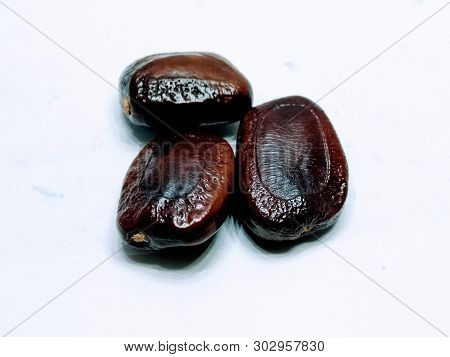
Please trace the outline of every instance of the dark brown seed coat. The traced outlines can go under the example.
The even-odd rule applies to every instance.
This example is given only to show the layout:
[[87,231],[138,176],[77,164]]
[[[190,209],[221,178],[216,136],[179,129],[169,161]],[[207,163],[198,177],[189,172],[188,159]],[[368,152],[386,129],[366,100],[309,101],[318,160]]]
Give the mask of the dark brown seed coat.
[[241,120],[246,111],[252,106],[252,90],[249,82],[232,64],[222,57],[211,53],[193,53],[173,53],[152,55],[141,59],[128,66],[123,73],[120,80],[121,101],[125,115],[134,123],[162,128],[166,128],[161,121],[176,129],[182,128],[233,122]]
[[233,181],[234,156],[230,145],[223,139],[217,136],[203,133],[193,134],[184,134],[182,138],[174,135],[158,136],[142,149],[131,165],[125,178],[118,210],[118,224],[124,234],[125,241],[135,247],[153,250],[171,247],[196,245],[205,242],[218,230],[228,213],[228,197]]
[[272,101],[254,108],[247,113],[240,125],[238,136],[239,181],[240,189],[238,211],[245,225],[254,236],[269,240],[294,240],[331,226],[339,215],[346,199],[348,186],[348,171],[346,159],[337,135],[329,119],[319,106],[304,97],[293,96]]

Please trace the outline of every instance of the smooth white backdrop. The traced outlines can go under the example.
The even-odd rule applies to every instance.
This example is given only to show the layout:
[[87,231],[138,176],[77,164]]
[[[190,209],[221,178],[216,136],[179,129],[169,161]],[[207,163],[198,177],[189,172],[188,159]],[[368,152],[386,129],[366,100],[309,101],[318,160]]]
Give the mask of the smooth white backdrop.
[[[441,330],[450,334],[450,289],[448,284],[450,240],[450,110],[449,106],[450,10],[448,6],[319,102],[335,126],[345,150],[350,168],[350,187],[347,205],[337,225],[322,238],[329,248],[317,242],[300,244],[285,252],[270,253],[253,244],[235,221],[228,219],[207,250],[194,261],[171,261],[118,252],[13,331],[16,336],[322,336],[440,336],[439,332],[369,279],[374,280]],[[216,52],[230,59],[252,82],[255,105],[281,96],[298,94],[317,100],[442,6],[442,1],[230,1],[39,1],[3,0],[17,15],[0,4],[0,215],[1,235],[0,258],[0,333],[6,333],[122,246],[114,220],[123,177],[133,158],[151,136],[151,131],[134,129],[121,116],[117,91],[100,77],[116,85],[122,68],[135,59],[151,53],[195,50]],[[17,13],[88,66],[92,72],[18,17]],[[227,138],[234,144],[236,126],[230,127]]]

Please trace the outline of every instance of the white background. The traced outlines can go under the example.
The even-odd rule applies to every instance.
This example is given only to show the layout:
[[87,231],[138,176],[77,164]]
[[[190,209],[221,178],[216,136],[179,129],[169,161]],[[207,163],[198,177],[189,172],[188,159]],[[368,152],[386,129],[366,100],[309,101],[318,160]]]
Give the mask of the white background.
[[[350,171],[350,194],[339,222],[318,242],[300,244],[285,252],[267,252],[254,244],[234,220],[228,219],[206,251],[195,260],[170,260],[121,250],[82,279],[78,280],[122,246],[114,220],[123,177],[133,158],[152,135],[150,130],[130,127],[121,116],[117,91],[0,3],[0,227],[0,334],[7,332],[69,286],[65,292],[13,331],[11,336],[259,336],[440,336],[439,332],[380,287],[375,281],[448,335],[450,328],[449,252],[450,248],[450,108],[449,104],[450,6],[444,9],[319,102],[335,126],[346,153]],[[248,78],[253,85],[255,105],[283,96],[297,94],[317,100],[442,6],[442,1],[323,2],[319,1],[109,1],[4,1],[7,5],[115,86],[123,68],[138,57],[159,52],[202,50],[216,52],[230,59]],[[232,143],[236,126],[227,129]]]

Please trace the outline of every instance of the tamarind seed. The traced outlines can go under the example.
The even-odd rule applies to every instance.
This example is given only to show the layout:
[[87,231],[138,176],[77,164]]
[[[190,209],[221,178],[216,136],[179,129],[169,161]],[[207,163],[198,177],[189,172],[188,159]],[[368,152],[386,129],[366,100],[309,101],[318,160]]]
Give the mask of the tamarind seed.
[[347,196],[348,184],[348,169],[345,155],[337,135],[328,117],[320,107],[309,99],[298,96],[292,96],[275,100],[256,107],[250,110],[241,121],[238,134],[238,178],[240,189],[237,208],[239,217],[251,235],[262,239],[278,241],[287,240],[295,240],[331,226],[339,216]]
[[159,250],[164,248],[199,245],[213,236],[222,224],[229,212],[228,197],[232,187],[234,163],[234,154],[228,142],[216,135],[201,133],[185,133],[181,135],[159,135],[142,149],[129,168],[124,181],[118,208],[118,224],[123,234],[125,242],[135,247],[151,250]]
[[252,106],[252,91],[250,83],[231,63],[221,56],[212,53],[189,52],[185,53],[171,53],[151,55],[138,60],[129,65],[122,74],[120,80],[121,101],[124,114],[134,123],[164,129],[168,126],[176,129],[235,122],[241,120],[244,114]]

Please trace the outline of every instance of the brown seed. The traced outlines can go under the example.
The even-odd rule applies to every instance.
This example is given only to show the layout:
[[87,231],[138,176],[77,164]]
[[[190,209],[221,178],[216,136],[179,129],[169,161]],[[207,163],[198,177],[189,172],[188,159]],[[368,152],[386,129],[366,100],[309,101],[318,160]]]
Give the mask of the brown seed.
[[342,147],[330,121],[320,107],[306,98],[294,96],[272,101],[251,109],[241,122],[238,135],[238,146],[240,199],[239,214],[246,227],[253,236],[269,240],[294,240],[330,226],[336,221],[346,199],[348,186],[348,172],[346,160]]
[[125,241],[135,247],[153,250],[171,247],[196,245],[205,242],[218,230],[228,213],[228,194],[231,190],[233,179],[234,157],[233,152],[228,142],[218,136],[200,133],[196,134],[191,133],[180,136],[170,135],[157,137],[144,147],[132,163],[124,180],[118,211],[118,224],[124,234]]
[[246,111],[252,106],[252,91],[249,81],[229,62],[220,56],[210,53],[193,53],[173,53],[152,55],[136,61],[127,67],[121,76],[120,82],[121,98],[124,113],[133,123],[162,128],[167,128],[162,122],[172,127],[178,128],[234,122],[241,120]]

